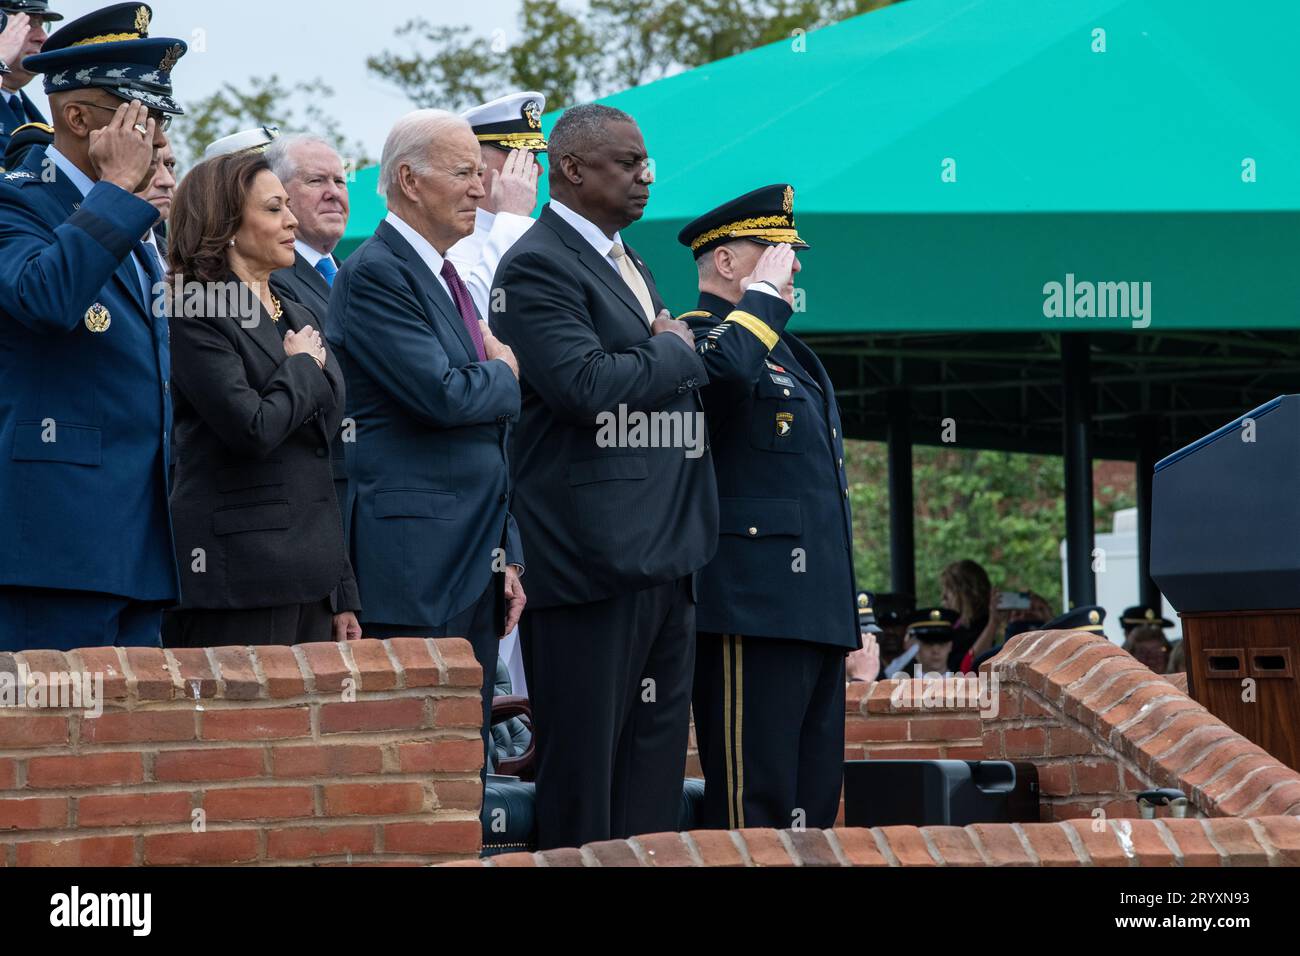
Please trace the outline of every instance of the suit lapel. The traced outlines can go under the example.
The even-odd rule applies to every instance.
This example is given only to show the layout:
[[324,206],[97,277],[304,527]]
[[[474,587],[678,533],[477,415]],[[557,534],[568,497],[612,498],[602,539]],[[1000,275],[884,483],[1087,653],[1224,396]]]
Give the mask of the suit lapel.
[[[580,261],[615,295],[626,304],[644,328],[646,324],[642,307],[626,283],[610,262],[598,254],[592,246],[558,214],[547,203],[541,214],[540,220],[547,223],[567,246],[576,253]],[[647,288],[652,287],[647,279]]]
[[301,283],[315,295],[321,310],[319,314],[324,315],[328,307],[328,303],[331,290],[323,275],[309,264],[301,253],[297,253],[295,258],[294,271]]
[[[442,285],[441,279],[435,276],[425,261],[402,235],[386,221],[382,221],[376,232],[397,256],[413,269],[428,278],[420,284],[420,291],[428,305],[433,306],[433,311],[441,315],[444,322],[459,339],[471,363],[477,362],[477,351],[459,311]],[[432,327],[432,316],[426,308],[425,317]]]

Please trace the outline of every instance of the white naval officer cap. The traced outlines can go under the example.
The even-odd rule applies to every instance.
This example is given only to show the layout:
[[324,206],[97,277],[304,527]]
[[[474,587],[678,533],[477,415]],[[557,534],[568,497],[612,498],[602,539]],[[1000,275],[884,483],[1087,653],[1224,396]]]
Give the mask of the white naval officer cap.
[[244,152],[264,152],[280,135],[278,127],[272,126],[265,126],[246,130],[218,139],[207,146],[204,153],[204,160],[226,155]]
[[463,112],[461,116],[469,122],[479,141],[505,150],[526,149],[536,152],[546,152],[547,144],[541,132],[541,118],[545,110],[546,98],[538,91],[522,91],[508,94]]

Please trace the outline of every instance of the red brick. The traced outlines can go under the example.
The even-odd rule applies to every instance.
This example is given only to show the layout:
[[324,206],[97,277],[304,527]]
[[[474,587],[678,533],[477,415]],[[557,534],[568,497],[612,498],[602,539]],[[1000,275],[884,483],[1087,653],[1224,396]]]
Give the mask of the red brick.
[[68,802],[66,798],[39,798],[37,799],[0,799],[0,831],[9,830],[31,830],[61,828],[68,824]]
[[448,684],[452,686],[480,688],[483,682],[482,669],[473,654],[470,644],[462,638],[437,638],[433,643],[445,666]]
[[253,862],[259,857],[259,835],[257,830],[209,831],[200,833],[179,833],[146,835],[142,838],[145,864],[154,866]]
[[386,642],[402,670],[403,686],[410,688],[439,686],[442,682],[442,675],[437,662],[424,639],[393,639]]
[[355,678],[345,661],[337,643],[300,644],[293,649],[300,659],[306,671],[313,675],[316,692],[330,692],[343,690],[348,679],[354,681],[353,689],[356,691]]
[[1118,792],[1120,788],[1119,769],[1112,759],[1085,759],[1074,762],[1074,770],[1078,793],[1085,794]]
[[1216,867],[1221,865],[1221,857],[1210,842],[1199,819],[1182,819],[1166,818],[1157,821],[1160,828],[1164,829],[1173,840],[1180,852],[1185,867]]
[[1152,709],[1153,704],[1170,693],[1170,688],[1166,683],[1155,678],[1148,669],[1149,683],[1138,687],[1130,694],[1104,710],[1094,714],[1093,730],[1104,739],[1109,738],[1118,728]]
[[787,867],[796,865],[775,830],[749,828],[736,831],[746,847],[753,865],[764,867],[776,866]]
[[1125,653],[1108,642],[1090,647],[1069,663],[1058,667],[1049,674],[1044,689],[1044,695],[1049,701],[1058,702],[1063,699],[1065,688],[1086,676],[1090,671],[1104,660]]
[[269,696],[274,699],[282,699],[303,696],[305,692],[305,684],[299,660],[292,647],[282,646],[260,646],[254,649],[254,657],[266,679],[266,687]]
[[1072,762],[1056,761],[1038,765],[1038,774],[1040,790],[1043,795],[1050,796],[1068,796],[1075,792],[1071,770]]
[[380,700],[361,699],[350,703],[343,702],[322,704],[320,708],[320,734],[418,729],[424,726],[424,698],[406,698],[404,699]]
[[1268,792],[1258,807],[1248,812],[1251,817],[1261,817],[1277,815],[1290,815],[1285,812],[1300,803],[1300,783],[1286,782]]
[[424,809],[424,791],[422,785],[415,783],[390,783],[386,784],[336,784],[323,786],[325,811],[328,816],[364,815],[369,816],[396,815],[418,813]]
[[1137,865],[1145,867],[1168,866],[1177,866],[1181,864],[1174,854],[1164,842],[1154,820],[1133,820],[1112,818],[1108,823],[1123,846],[1128,846],[1136,856]]
[[27,787],[33,789],[70,788],[89,788],[103,786],[142,783],[144,778],[143,755],[137,752],[127,753],[106,753],[82,755],[34,757],[28,761]]
[[1020,703],[1020,716],[1026,718],[1048,718],[1059,721],[1059,712],[1054,708],[1043,703],[1028,693],[1024,693]]
[[456,697],[440,699],[434,702],[433,727],[440,729],[450,729],[461,728],[477,730],[483,724],[483,705],[481,697]]
[[1046,755],[1051,756],[1080,756],[1092,753],[1093,747],[1093,739],[1088,735],[1072,728],[1053,726],[1048,729],[1048,739]]
[[[586,864],[580,849],[574,848],[560,848],[541,852],[537,855],[542,865],[549,867],[584,867]],[[505,857],[495,858],[500,860]]]
[[264,771],[264,753],[261,749],[246,748],[242,749],[208,749],[164,751],[155,756],[154,779],[160,782],[179,781],[234,780],[263,776]]
[[224,710],[209,710],[202,715],[201,739],[220,741],[235,741],[296,738],[311,735],[310,712],[306,706],[291,708],[243,708]]
[[383,828],[384,849],[386,853],[434,855],[453,854],[477,854],[481,848],[482,828],[479,820],[465,821],[446,821],[385,824]]
[[19,652],[16,656],[17,660],[24,664],[29,672],[42,674],[69,673],[77,668],[62,651],[43,650],[31,650]]
[[881,853],[871,830],[863,828],[841,828],[833,831],[832,838],[838,842],[842,854],[852,866],[881,867],[890,865]]
[[1125,853],[1110,825],[1110,821],[1103,821],[1105,825],[1102,832],[1094,832],[1092,819],[1087,820],[1067,820],[1061,825],[1073,829],[1078,836],[1088,855],[1094,865],[1111,867],[1133,865],[1134,859]]
[[888,826],[877,829],[887,842],[894,855],[902,866],[935,866],[936,862],[927,847],[919,828],[914,826]]
[[1053,867],[1066,866],[1074,867],[1081,865],[1078,855],[1071,844],[1062,825],[1045,823],[1039,824],[1030,823],[1021,825],[1026,837],[1030,843],[1041,866],[1049,866]]
[[944,747],[942,757],[946,759],[973,760],[980,760],[987,759],[982,742],[981,744],[959,745],[949,745]]
[[722,830],[696,830],[687,834],[688,840],[694,844],[696,850],[705,867],[744,867],[744,861],[730,833]]
[[[538,866],[535,855],[531,853],[517,852],[518,853],[503,854],[492,857],[489,861],[481,861],[486,865],[490,865],[494,867],[515,868],[534,868]],[[459,860],[457,864],[443,864],[446,865],[459,865]]]
[[946,866],[983,867],[985,863],[973,843],[969,834],[962,827],[942,826],[925,827],[924,832]]
[[440,740],[427,743],[411,743],[398,745],[399,768],[402,773],[459,772],[463,773],[476,772],[481,768],[484,758],[482,740],[477,737],[471,740]]
[[927,740],[954,741],[982,737],[982,721],[977,717],[943,719],[929,718],[921,718],[913,720],[911,726],[911,739],[915,741]]
[[1238,789],[1220,798],[1218,810],[1226,816],[1242,816],[1248,808],[1261,801],[1265,794],[1282,785],[1290,783],[1294,784],[1300,780],[1295,771],[1288,767],[1280,765],[1268,766],[1247,778],[1243,778]]
[[1104,697],[1109,697],[1111,689],[1117,684],[1123,682],[1129,687],[1136,678],[1131,662],[1118,657],[1104,659],[1090,675],[1064,691],[1060,703],[1066,716],[1091,726],[1093,714]]
[[374,852],[376,827],[368,825],[345,825],[330,827],[307,827],[273,828],[267,834],[267,858],[271,860],[293,860],[346,855],[367,855]]
[[82,717],[80,725],[80,738],[83,743],[133,743],[195,740],[196,711],[187,710],[137,711],[109,714],[93,719]]
[[998,866],[1032,866],[1033,862],[1025,849],[1013,827],[1008,824],[974,824],[967,828],[978,840],[991,862]]
[[625,840],[608,840],[589,844],[584,848],[589,851],[595,859],[597,864],[602,867],[631,868],[641,867],[641,862],[637,857],[631,844]]
[[681,834],[646,834],[635,839],[651,866],[695,866],[695,862]]
[[868,758],[873,759],[912,760],[940,759],[943,749],[940,744],[932,744],[917,746],[893,746],[885,744],[873,748],[864,755]]
[[999,691],[997,712],[994,718],[1003,720],[1014,718],[1020,715],[1022,703],[1022,691],[1018,687],[1010,689],[1004,687]]
[[1232,866],[1263,866],[1268,865],[1267,853],[1259,844],[1246,821],[1232,818],[1216,818],[1199,821],[1211,831],[1213,841],[1228,855]]
[[381,748],[373,746],[337,744],[333,745],[286,746],[272,748],[272,776],[279,778],[290,777],[315,777],[345,776],[378,773],[382,770],[383,754]]
[[[1006,728],[1003,732],[1005,754],[1007,758],[1015,757],[1042,756],[1046,754],[1047,735],[1044,727],[1026,727],[1024,728]],[[985,745],[987,750],[988,744],[987,739]]]
[[17,845],[17,865],[37,867],[125,867],[135,865],[134,837],[124,835],[26,843]]
[[0,790],[5,790],[14,789],[17,785],[17,760],[0,758]]
[[66,745],[69,740],[69,719],[63,716],[35,715],[28,709],[16,709],[2,708],[0,712],[0,748],[8,749],[37,748]]
[[433,785],[438,808],[447,809],[469,810],[477,813],[480,809],[482,798],[482,786],[476,777],[472,780],[457,780],[435,781]]
[[101,647],[96,648],[79,649],[71,653],[70,659],[74,664],[74,669],[96,676],[102,675],[104,700],[124,700],[130,695],[120,647]]
[[216,698],[219,690],[215,675],[204,648],[176,648],[168,652],[176,664],[176,670],[180,680],[182,697],[193,701],[196,684],[198,686],[200,699]]
[[255,820],[276,820],[314,816],[314,799],[312,787],[259,787],[206,791],[203,800],[203,808],[210,821]]
[[792,845],[800,865],[804,867],[837,867],[842,865],[829,841],[825,832],[819,829],[806,829],[798,830],[793,829],[785,831],[786,836]]
[[359,678],[358,690],[367,692],[390,690],[398,687],[398,675],[383,643],[378,640],[363,640],[348,643],[344,646],[351,655]]
[[[169,666],[166,654],[161,648],[130,647],[124,649],[128,666],[132,675],[135,688],[135,696],[143,701],[169,700],[183,695],[176,683],[176,679]],[[188,697],[193,695],[189,688],[185,688],[184,695]]]
[[1145,739],[1129,737],[1137,747],[1137,762],[1148,773],[1155,767],[1158,758],[1185,740],[1190,734],[1204,727],[1222,726],[1218,719],[1203,710],[1196,709],[1179,713],[1166,725]]
[[1292,867],[1300,866],[1300,818],[1288,816],[1269,816],[1258,819],[1258,824],[1265,832],[1265,838],[1279,854],[1278,863],[1283,866]]
[[259,699],[262,695],[263,686],[257,675],[253,664],[252,649],[247,647],[226,647],[213,649],[212,656],[215,661],[223,687],[222,697],[227,700],[249,701]]
[[159,793],[85,796],[77,800],[77,824],[82,828],[105,827],[126,827],[154,823],[189,823],[192,818],[192,798],[189,792],[167,792]]

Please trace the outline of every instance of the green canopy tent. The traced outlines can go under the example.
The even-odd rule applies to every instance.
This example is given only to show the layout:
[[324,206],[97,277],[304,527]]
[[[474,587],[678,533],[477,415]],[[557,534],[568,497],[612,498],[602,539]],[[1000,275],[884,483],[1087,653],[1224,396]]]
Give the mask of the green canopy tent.
[[[912,0],[603,99],[636,117],[655,163],[656,182],[645,218],[627,231],[673,309],[693,308],[695,269],[675,234],[686,221],[729,197],[770,182],[794,183],[797,226],[814,248],[801,255],[803,310],[792,326],[822,353],[840,389],[851,436],[891,440],[893,586],[911,592],[911,442],[939,443],[942,423],[953,420],[962,446],[1066,453],[1070,596],[1080,604],[1092,599],[1091,453],[1137,459],[1144,479],[1156,457],[1293,386],[1300,350],[1289,331],[1298,323],[1291,264],[1300,260],[1300,120],[1292,88],[1293,37],[1300,31],[1300,5],[1262,0],[1246,16],[1207,0]],[[352,226],[361,237],[373,230],[383,205],[363,216],[358,202]],[[373,193],[374,172],[366,171],[353,194]]]

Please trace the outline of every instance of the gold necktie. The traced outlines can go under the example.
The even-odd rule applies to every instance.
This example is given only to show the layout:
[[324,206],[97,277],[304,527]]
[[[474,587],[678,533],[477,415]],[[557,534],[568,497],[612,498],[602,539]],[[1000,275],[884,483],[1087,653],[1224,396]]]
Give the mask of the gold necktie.
[[642,308],[648,325],[652,325],[655,317],[653,306],[648,288],[639,271],[627,255],[623,247],[616,242],[610,251],[610,255],[618,265],[619,273],[635,296]]

